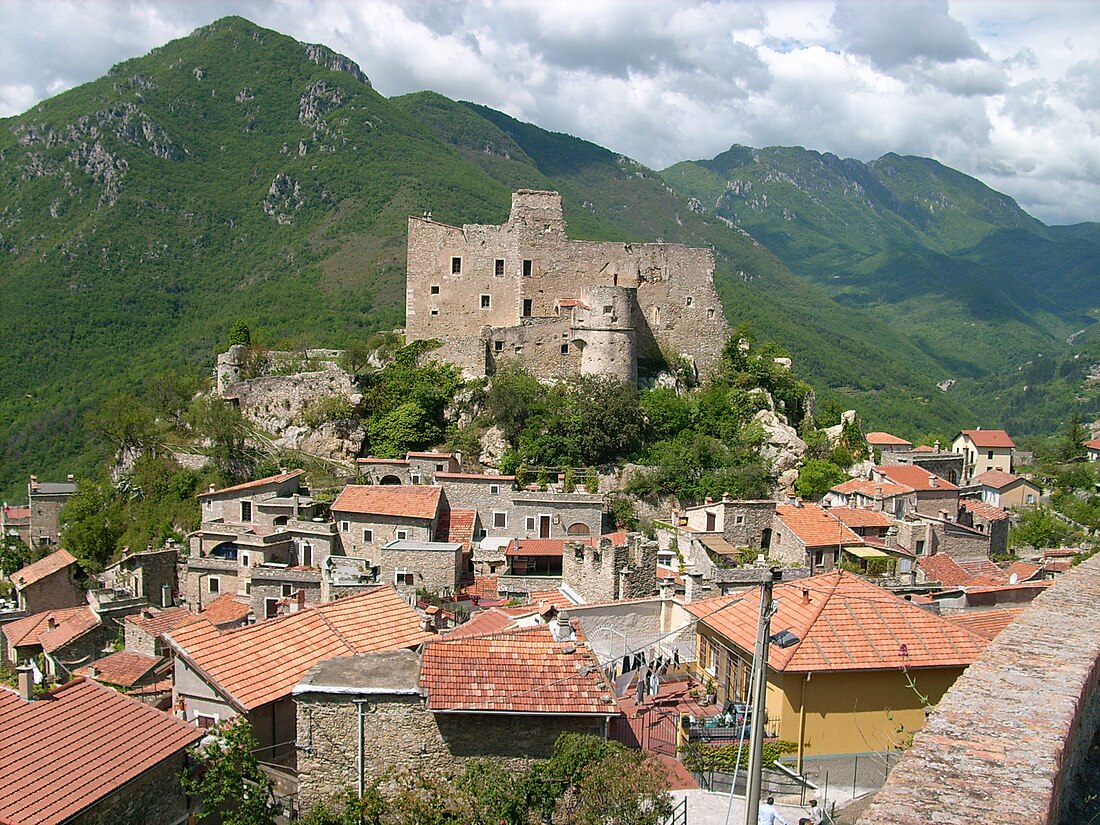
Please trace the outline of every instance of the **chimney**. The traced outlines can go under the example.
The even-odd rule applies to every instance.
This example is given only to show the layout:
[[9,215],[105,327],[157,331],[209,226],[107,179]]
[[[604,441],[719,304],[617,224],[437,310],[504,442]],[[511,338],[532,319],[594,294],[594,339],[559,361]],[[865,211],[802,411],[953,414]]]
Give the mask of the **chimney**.
[[34,696],[33,690],[34,686],[34,680],[32,668],[28,665],[24,665],[17,668],[18,691],[20,698],[26,701],[34,701]]
[[934,442],[933,446],[935,450],[935,451],[939,452],[941,449],[941,442],[938,438]]
[[435,631],[432,625],[432,620],[428,617],[422,617],[420,623],[422,631],[426,633],[431,633]]
[[810,592],[808,588],[802,588],[802,604],[806,605],[810,604]]
[[932,488],[938,488],[939,481],[938,477],[934,475],[929,475],[929,486]]
[[74,481],[74,475],[72,474],[68,474],[67,477],[67,481],[71,483]]
[[168,608],[172,606],[172,591],[169,584],[166,583],[161,586],[161,608]]
[[710,504],[714,503],[714,498],[711,496],[706,496],[704,502],[706,504]]
[[214,484],[210,484],[208,488],[208,493],[212,493],[216,492],[216,487]]
[[297,492],[293,496],[293,516],[296,521],[300,518],[300,496]]
[[88,671],[88,677],[92,679],[96,679],[98,674],[96,669],[93,665],[89,665],[87,669]]
[[56,629],[57,625],[56,619],[51,615],[47,620],[48,629],[51,630]]

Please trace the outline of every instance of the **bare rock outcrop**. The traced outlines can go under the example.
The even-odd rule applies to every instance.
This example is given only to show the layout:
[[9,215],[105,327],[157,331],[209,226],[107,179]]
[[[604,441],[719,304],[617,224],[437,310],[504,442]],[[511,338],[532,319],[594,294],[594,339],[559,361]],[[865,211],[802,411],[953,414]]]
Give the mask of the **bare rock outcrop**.
[[796,470],[806,453],[807,445],[798,435],[797,431],[787,423],[785,419],[771,410],[765,409],[759,411],[752,420],[762,428],[764,436],[760,451],[761,457],[768,462],[777,476],[781,476],[791,470]]

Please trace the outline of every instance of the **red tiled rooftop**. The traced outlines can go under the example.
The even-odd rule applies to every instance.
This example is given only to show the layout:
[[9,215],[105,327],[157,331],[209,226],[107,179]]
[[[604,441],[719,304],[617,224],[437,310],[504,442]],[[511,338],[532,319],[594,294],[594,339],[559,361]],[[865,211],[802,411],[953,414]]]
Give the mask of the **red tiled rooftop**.
[[22,568],[11,575],[11,580],[18,590],[37,582],[77,562],[76,558],[64,549],[59,549],[49,555]]
[[44,652],[51,653],[74,641],[85,634],[102,626],[103,622],[90,607],[85,606],[59,624],[56,628],[49,630],[40,637],[40,643]]
[[937,581],[946,587],[954,587],[963,586],[972,576],[950,556],[941,553],[929,556],[918,557],[918,565],[928,581]]
[[371,457],[357,459],[357,463],[366,464],[381,464],[402,465],[406,465],[408,464],[407,460],[394,458],[394,459]]
[[789,530],[808,548],[830,545],[858,544],[863,541],[859,536],[835,518],[829,515],[829,511],[815,505],[803,504],[799,506],[789,505],[777,505],[776,512],[784,526]]
[[[132,651],[122,650],[97,660],[90,665],[75,671],[76,675],[92,677],[97,681],[123,687],[130,687],[164,662],[164,658]],[[95,670],[95,676],[91,674],[91,669]]]
[[41,644],[41,637],[50,630],[50,620],[52,619],[55,627],[60,625],[76,614],[87,609],[85,605],[76,607],[40,612],[2,625],[2,631],[8,641],[8,646],[13,647]]
[[453,454],[448,453],[428,452],[407,452],[407,458],[443,459],[447,459],[448,460],[454,457]]
[[561,557],[564,551],[565,539],[512,539],[506,547],[505,556],[520,556]]
[[973,444],[979,448],[1014,448],[1014,443],[1005,430],[998,429],[975,429],[971,430],[961,430],[960,435],[968,436]]
[[412,485],[347,485],[331,506],[332,512],[405,517],[431,520],[437,516],[442,490],[436,486]]
[[477,517],[477,512],[473,510],[444,510],[440,515],[438,521],[435,540],[440,542],[459,543],[463,544],[463,551],[468,551],[473,540],[474,530]]
[[194,616],[186,607],[175,607],[163,609],[145,608],[138,614],[129,615],[125,617],[125,622],[132,624],[155,638],[160,636]]
[[893,519],[884,512],[875,510],[847,507],[833,507],[826,511],[849,528],[857,528],[880,527],[889,528],[893,523]]
[[202,618],[219,627],[233,624],[243,621],[251,612],[250,604],[238,601],[234,593],[226,593],[216,599],[198,613]]
[[[497,607],[477,611],[469,620],[446,633],[442,638],[449,640],[493,635],[508,631],[514,628],[517,617],[515,611]],[[531,615],[538,609],[532,606],[525,609],[526,614]]]
[[539,606],[552,606],[559,609],[570,607],[575,603],[562,593],[560,589],[540,591],[533,591],[528,594],[528,604]]
[[0,784],[0,822],[54,825],[71,820],[82,811],[202,738],[203,731],[88,679],[77,679],[32,702],[24,702],[14,691],[0,686],[0,763],[3,767],[3,780]]
[[15,520],[29,519],[30,515],[30,506],[14,506],[4,505],[4,512],[6,519]]
[[833,487],[831,491],[847,495],[858,494],[870,498],[880,495],[884,498],[889,498],[913,492],[913,488],[900,484],[895,484],[885,481],[875,481],[864,479],[852,479]]
[[875,473],[883,475],[890,482],[910,487],[918,491],[926,491],[935,489],[952,490],[958,490],[957,486],[919,466],[903,465],[905,466],[874,466]]
[[320,660],[337,656],[413,647],[435,637],[421,629],[419,616],[391,586],[384,586],[355,596],[351,596],[245,627],[221,632],[210,622],[200,618],[169,633],[165,638],[184,659],[200,669],[240,708],[250,710],[288,694],[305,673]]
[[999,490],[1004,488],[1018,481],[1023,480],[1018,476],[995,469],[991,469],[984,472],[974,477],[973,482],[977,484]]
[[271,484],[279,484],[290,480],[303,473],[302,469],[296,469],[285,473],[246,482],[228,487],[205,492],[197,494],[199,498],[250,489],[257,488]]
[[994,638],[1027,607],[1012,607],[955,614],[947,617],[951,621],[968,630],[990,640]]
[[1087,449],[1100,450],[1100,439],[1094,439],[1084,442],[1083,446]]
[[1007,519],[1008,515],[1005,510],[977,499],[961,499],[960,506],[974,515],[981,517],[989,521],[997,521]]
[[1043,568],[1039,565],[1033,564],[1017,560],[1012,562],[1003,568],[1005,574],[1011,583],[1011,579],[1015,574],[1017,582],[1026,582],[1036,577]]
[[[965,667],[979,655],[987,640],[843,570],[776,586],[774,596],[780,606],[771,623],[772,631],[788,630],[801,640],[795,646],[771,651],[769,666],[784,672],[848,671],[911,668]],[[702,600],[685,605],[701,622],[745,651],[753,651],[759,610],[759,592],[755,589],[745,593]]]
[[433,642],[425,646],[422,657],[421,686],[427,690],[429,711],[619,715],[613,700],[613,691],[604,683],[596,659],[581,644],[555,642],[547,625],[538,626],[495,636]]
[[885,432],[877,431],[867,433],[865,437],[867,442],[872,446],[912,446],[912,442]]

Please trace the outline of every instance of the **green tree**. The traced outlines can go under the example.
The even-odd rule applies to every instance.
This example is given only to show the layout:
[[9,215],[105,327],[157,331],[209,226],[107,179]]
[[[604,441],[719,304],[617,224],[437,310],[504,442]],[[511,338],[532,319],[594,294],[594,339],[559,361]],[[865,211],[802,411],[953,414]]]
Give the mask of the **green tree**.
[[132,395],[127,393],[119,393],[107,397],[96,412],[86,417],[86,428],[116,455],[140,453],[145,450],[156,450],[160,440],[153,411]]
[[1073,532],[1070,527],[1047,508],[1039,507],[1021,513],[1018,525],[1009,532],[1009,546],[1014,547],[1028,546],[1037,549],[1059,547],[1069,540]]
[[81,480],[77,490],[61,511],[62,531],[61,540],[66,549],[78,559],[84,569],[90,572],[99,572],[111,560],[119,544],[119,540],[131,523],[131,518],[122,499],[113,485],[106,480],[90,481]]
[[209,453],[213,466],[224,481],[232,483],[245,480],[251,475],[255,462],[255,453],[247,447],[246,437],[250,429],[237,407],[220,398],[204,396],[198,398],[191,404],[186,418],[191,430],[209,442]]
[[248,324],[243,320],[238,320],[233,323],[228,332],[227,339],[228,346],[239,345],[250,347],[252,343],[250,328]]
[[15,536],[5,535],[0,535],[0,573],[10,575],[33,561],[33,557],[30,548]]
[[794,486],[797,494],[803,498],[816,500],[820,498],[834,486],[845,481],[848,477],[842,468],[826,460],[812,459],[805,462],[799,470],[799,474]]
[[665,769],[656,759],[639,752],[623,750],[604,758],[586,768],[576,793],[566,797],[554,821],[579,825],[661,825],[672,811],[672,799],[668,792],[668,778]]
[[213,818],[225,825],[273,825],[280,808],[273,797],[273,783],[263,772],[254,754],[258,744],[252,735],[251,726],[243,718],[237,718],[215,729],[215,740],[204,746],[192,749],[191,756],[198,764],[197,771],[182,777],[185,792],[203,800],[203,810],[196,816],[200,822]]
[[1083,445],[1086,439],[1086,430],[1081,424],[1079,411],[1074,410],[1063,434],[1057,450],[1057,459],[1062,462],[1070,462],[1084,457],[1085,451]]

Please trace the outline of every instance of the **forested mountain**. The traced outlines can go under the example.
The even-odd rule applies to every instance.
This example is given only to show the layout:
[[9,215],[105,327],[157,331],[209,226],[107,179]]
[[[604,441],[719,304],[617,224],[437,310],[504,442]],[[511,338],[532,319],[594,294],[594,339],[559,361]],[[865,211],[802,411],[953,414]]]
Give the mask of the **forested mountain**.
[[[0,368],[0,490],[13,497],[30,471],[44,476],[88,471],[100,456],[85,435],[82,420],[111,391],[141,392],[150,377],[166,371],[208,371],[231,323],[244,318],[262,345],[338,347],[403,322],[405,218],[426,212],[449,223],[503,222],[513,188],[558,188],[572,238],[633,241],[660,239],[715,248],[716,281],[731,323],[751,320],[758,335],[784,344],[821,394],[839,397],[874,426],[914,435],[967,423],[981,395],[939,391],[935,383],[951,378],[977,383],[987,364],[984,334],[954,341],[918,335],[910,304],[860,298],[835,287],[844,259],[870,261],[925,250],[931,272],[942,257],[969,273],[985,265],[976,252],[998,236],[940,223],[917,234],[897,209],[886,217],[878,247],[862,237],[820,251],[835,227],[815,219],[816,238],[788,242],[730,211],[712,191],[726,192],[732,166],[698,164],[657,173],[599,146],[516,121],[494,110],[425,92],[388,100],[376,92],[358,66],[322,46],[303,44],[239,18],[227,18],[112,69],[107,76],[44,102],[0,127],[0,176],[6,193],[0,209],[0,320],[8,344]],[[950,179],[997,215],[997,229],[1013,242],[1011,259],[1047,261],[1058,250],[1096,248],[1094,227],[1045,228],[975,181],[926,161],[892,159],[898,169],[925,168]],[[1003,311],[1017,327],[1058,357],[1069,348],[1056,339],[1086,325],[1065,308],[1074,300],[1073,275],[1089,271],[1072,259],[1062,280],[1027,285]],[[945,284],[923,295],[932,320],[937,302],[952,320],[1003,309],[978,295],[966,310]],[[902,295],[915,279],[899,264],[896,294]],[[1012,426],[1016,421],[991,411],[981,423]],[[889,269],[875,270],[878,292],[888,288]],[[906,170],[907,185],[920,192],[920,176]],[[895,238],[912,241],[900,254],[890,251]],[[1046,251],[1029,244],[1032,236],[1050,245]],[[1013,378],[997,365],[996,380]]]
[[841,304],[862,309],[906,336],[939,364],[943,377],[957,382],[949,389],[978,414],[1018,431],[1045,432],[1079,404],[1091,418],[1098,412],[1096,393],[1085,379],[1094,361],[1073,334],[1091,325],[1100,302],[1100,224],[1049,228],[1027,214],[1010,198],[957,171],[929,159],[888,154],[868,164],[799,148],[735,146],[711,160],[679,163],[660,173],[669,185],[704,211],[743,229],[778,255],[795,274],[820,285]]

